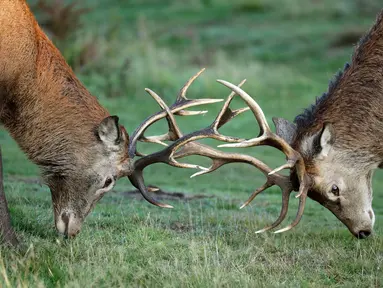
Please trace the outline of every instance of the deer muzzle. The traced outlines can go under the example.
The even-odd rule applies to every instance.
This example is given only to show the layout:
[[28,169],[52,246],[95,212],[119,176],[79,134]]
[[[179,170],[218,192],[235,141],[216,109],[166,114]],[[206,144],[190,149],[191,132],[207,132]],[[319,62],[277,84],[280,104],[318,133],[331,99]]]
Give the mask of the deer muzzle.
[[71,211],[62,211],[56,221],[56,227],[59,233],[63,234],[65,237],[72,238],[76,236],[79,232],[81,229],[82,222],[77,219],[75,214]]

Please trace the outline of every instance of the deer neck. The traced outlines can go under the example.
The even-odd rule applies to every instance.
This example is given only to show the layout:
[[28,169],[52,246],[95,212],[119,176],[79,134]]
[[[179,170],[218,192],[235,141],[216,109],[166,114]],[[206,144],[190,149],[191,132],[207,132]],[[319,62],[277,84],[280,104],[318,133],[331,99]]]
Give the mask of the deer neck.
[[20,146],[34,162],[43,166],[47,164],[52,165],[71,160],[79,150],[88,148],[95,141],[94,128],[109,114],[85,88],[76,77],[60,53],[40,28],[30,12],[24,1],[6,1],[6,3],[0,12],[0,27],[2,37],[0,39],[0,120]]

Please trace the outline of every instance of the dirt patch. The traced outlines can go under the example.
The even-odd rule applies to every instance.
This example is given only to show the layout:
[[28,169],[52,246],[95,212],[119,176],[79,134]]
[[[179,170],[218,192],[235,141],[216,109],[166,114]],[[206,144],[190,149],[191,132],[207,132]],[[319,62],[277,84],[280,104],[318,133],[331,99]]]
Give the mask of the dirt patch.
[[[170,192],[164,191],[153,186],[149,186],[148,189],[156,190],[149,193],[157,200],[181,200],[186,201],[202,199],[209,198],[217,198],[213,195],[197,194],[191,194],[189,195],[182,192]],[[41,186],[44,184],[41,178],[35,177],[29,177],[10,175],[6,177],[8,181],[17,182],[22,182],[28,184],[36,184]],[[139,190],[131,190],[120,193],[116,193],[124,197],[133,198],[139,200],[144,200]]]
[[185,224],[181,222],[177,221],[175,221],[171,223],[169,227],[170,229],[175,231],[178,232],[188,232],[194,229],[193,228],[191,225]]
[[[157,200],[181,200],[186,201],[202,199],[209,198],[214,198],[217,196],[211,195],[197,194],[193,194],[189,195],[181,192],[169,192],[159,189],[159,190],[151,192],[149,193]],[[144,199],[141,194],[138,190],[130,190],[132,191],[128,191],[120,193],[118,193],[125,197],[134,198],[140,200],[144,200]]]
[[14,175],[8,175],[6,178],[6,180],[14,182],[22,182],[28,184],[37,184],[41,186],[45,183],[43,181],[41,178],[35,177],[20,176]]

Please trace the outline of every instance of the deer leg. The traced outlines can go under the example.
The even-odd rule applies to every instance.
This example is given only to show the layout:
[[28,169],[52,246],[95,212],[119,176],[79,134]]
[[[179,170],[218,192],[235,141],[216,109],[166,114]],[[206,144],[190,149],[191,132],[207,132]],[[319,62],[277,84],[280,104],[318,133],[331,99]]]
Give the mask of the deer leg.
[[3,180],[3,173],[2,160],[1,147],[0,150],[0,233],[1,233],[0,237],[2,238],[2,242],[16,246],[18,243],[15,233],[11,225],[11,222],[10,215],[4,191]]

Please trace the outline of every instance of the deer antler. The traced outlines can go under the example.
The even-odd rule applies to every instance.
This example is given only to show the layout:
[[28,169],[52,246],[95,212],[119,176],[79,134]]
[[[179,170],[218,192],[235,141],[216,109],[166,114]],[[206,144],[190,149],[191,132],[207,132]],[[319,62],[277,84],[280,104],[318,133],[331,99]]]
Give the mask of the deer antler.
[[[276,231],[275,233],[283,232],[289,230],[298,224],[302,216],[309,186],[309,180],[305,173],[302,157],[281,138],[271,132],[261,108],[252,98],[239,87],[224,81],[218,81],[233,90],[227,99],[218,115],[211,125],[198,131],[183,136],[172,114],[187,115],[201,114],[201,111],[191,112],[183,110],[198,101],[208,101],[202,104],[213,103],[212,99],[196,100],[188,100],[185,95],[188,88],[203,70],[189,80],[181,90],[176,101],[172,106],[168,107],[156,93],[149,89],[145,89],[157,102],[163,110],[152,116],[138,128],[131,138],[130,151],[136,151],[136,140],[167,145],[161,141],[168,140],[174,141],[171,145],[158,152],[140,158],[134,164],[134,172],[129,177],[133,185],[139,188],[146,200],[155,205],[162,207],[172,208],[172,206],[159,203],[149,196],[143,178],[143,169],[151,164],[160,162],[182,168],[195,168],[201,170],[190,177],[211,173],[227,163],[246,163],[254,166],[264,173],[267,179],[264,185],[257,189],[241,207],[242,208],[249,204],[255,197],[268,188],[275,185],[279,186],[282,191],[282,208],[278,219],[271,225],[257,232],[263,232],[275,228],[283,221],[287,213],[290,193],[294,190],[289,177],[280,175],[277,172],[283,169],[296,167],[301,184],[299,195],[300,199],[298,211],[295,220],[286,228]],[[213,139],[236,144],[227,144],[222,146],[247,147],[261,145],[270,145],[284,152],[288,159],[287,163],[276,169],[272,170],[261,161],[251,156],[235,153],[226,153],[193,141],[207,138]],[[260,137],[248,140],[222,135],[217,130],[240,114],[251,109],[261,128]],[[143,132],[154,122],[165,117],[168,120],[169,132],[165,135],[149,137],[143,137]],[[212,165],[208,168],[185,163],[181,163],[176,160],[191,155],[198,155],[208,157],[212,160]],[[229,106],[236,93],[247,103],[249,107],[232,111]],[[240,87],[245,81],[239,83]]]
[[[178,163],[173,156],[174,152],[169,149],[165,149],[159,152],[149,155],[144,155],[137,151],[137,141],[155,143],[168,146],[164,141],[173,141],[180,140],[182,135],[178,127],[175,123],[173,113],[178,115],[185,116],[205,114],[208,111],[186,111],[185,109],[191,107],[206,104],[214,103],[224,101],[221,99],[203,99],[191,100],[186,98],[186,92],[190,86],[205,69],[203,69],[189,79],[180,91],[174,103],[169,108],[164,102],[156,93],[149,89],[145,89],[157,102],[163,110],[149,117],[144,121],[139,126],[130,137],[129,146],[129,156],[132,160],[136,156],[143,156],[134,163],[133,172],[128,175],[131,182],[141,193],[147,201],[154,205],[165,208],[173,208],[172,206],[160,203],[155,200],[149,195],[143,179],[143,169],[152,164],[161,162],[166,163],[172,166],[183,168],[192,168],[203,169],[203,167],[196,165]],[[169,130],[166,134],[157,136],[145,137],[144,134],[148,127],[163,118],[167,119]],[[248,108],[231,111],[232,114],[222,115],[222,125],[234,117],[247,110]],[[217,139],[229,142],[240,142],[246,140],[234,137],[229,137],[217,134]],[[178,142],[174,142],[169,148],[175,147]],[[177,147],[174,151],[178,149]]]

